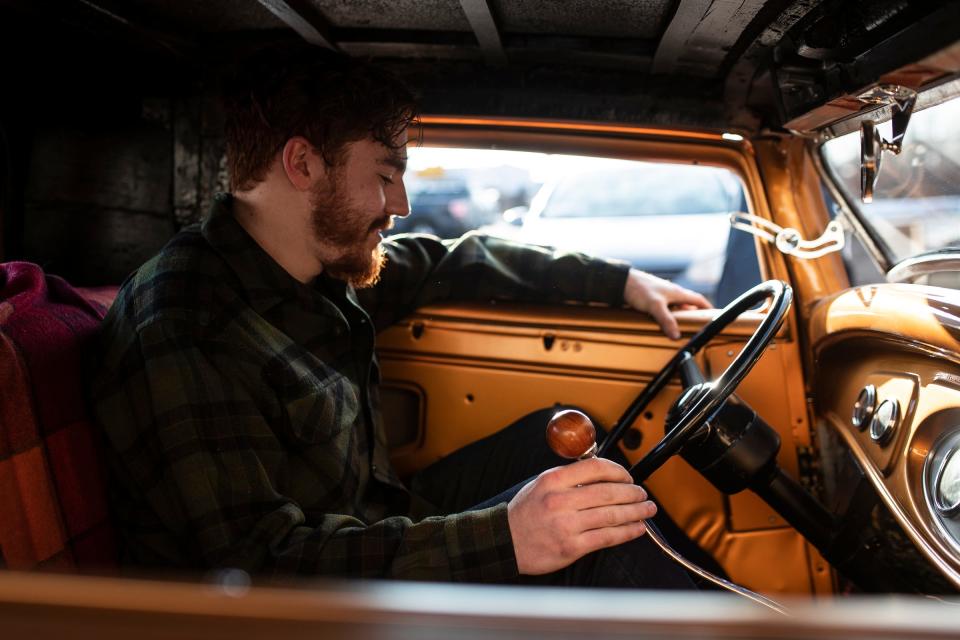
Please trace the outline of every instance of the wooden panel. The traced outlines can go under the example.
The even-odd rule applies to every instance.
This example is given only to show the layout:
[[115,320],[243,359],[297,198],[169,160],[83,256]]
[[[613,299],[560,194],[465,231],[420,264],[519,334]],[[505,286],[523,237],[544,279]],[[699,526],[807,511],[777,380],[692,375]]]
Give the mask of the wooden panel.
[[[589,637],[647,639],[682,638],[814,638],[818,640],[845,640],[849,638],[909,638],[916,640],[956,638],[956,615],[953,608],[931,599],[886,596],[876,600],[847,598],[818,604],[807,599],[787,600],[792,616],[781,616],[745,600],[721,594],[396,583],[344,583],[311,581],[295,587],[230,587],[222,585],[0,572],[0,613],[5,638],[97,640],[191,638],[234,640],[275,637],[291,640],[302,638],[401,639],[550,639],[573,640]],[[772,559],[771,574],[780,563]]]

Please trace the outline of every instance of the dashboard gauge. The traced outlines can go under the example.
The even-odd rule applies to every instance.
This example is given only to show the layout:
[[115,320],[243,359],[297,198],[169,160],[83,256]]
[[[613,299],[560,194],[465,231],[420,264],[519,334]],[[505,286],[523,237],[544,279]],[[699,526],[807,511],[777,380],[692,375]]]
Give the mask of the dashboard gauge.
[[926,457],[923,472],[923,483],[924,493],[929,510],[934,520],[942,532],[946,534],[955,547],[960,553],[960,428],[954,427],[934,443]]
[[954,448],[947,456],[936,477],[934,487],[934,501],[936,509],[944,516],[952,518],[960,514],[960,449]]

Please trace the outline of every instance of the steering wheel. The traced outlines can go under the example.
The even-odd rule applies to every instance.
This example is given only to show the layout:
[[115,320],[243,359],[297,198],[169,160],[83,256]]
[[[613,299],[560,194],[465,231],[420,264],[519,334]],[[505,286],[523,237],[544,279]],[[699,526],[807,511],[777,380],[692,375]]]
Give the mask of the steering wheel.
[[[601,457],[619,442],[628,429],[649,403],[666,385],[678,370],[686,390],[676,404],[673,424],[659,443],[629,470],[636,483],[641,483],[684,446],[703,424],[713,418],[730,395],[754,366],[783,323],[792,301],[792,288],[780,280],[770,280],[753,287],[733,301],[713,320],[690,339],[647,385],[628,408],[599,448],[596,456]],[[767,299],[772,299],[768,313],[736,358],[717,379],[708,383],[693,358],[709,341],[725,329],[744,312]]]

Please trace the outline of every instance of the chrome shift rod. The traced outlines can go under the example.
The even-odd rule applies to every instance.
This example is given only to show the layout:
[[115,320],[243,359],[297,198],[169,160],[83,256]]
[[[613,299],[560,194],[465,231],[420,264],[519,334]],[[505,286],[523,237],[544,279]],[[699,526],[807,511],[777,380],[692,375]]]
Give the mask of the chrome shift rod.
[[[581,412],[574,410],[564,410],[555,414],[548,423],[546,435],[549,447],[560,457],[579,460],[595,458],[597,450],[596,430],[590,418]],[[717,576],[687,559],[670,546],[660,532],[651,521],[645,522],[647,536],[667,556],[691,572],[726,590],[737,594],[783,615],[791,615],[784,607],[771,599]]]

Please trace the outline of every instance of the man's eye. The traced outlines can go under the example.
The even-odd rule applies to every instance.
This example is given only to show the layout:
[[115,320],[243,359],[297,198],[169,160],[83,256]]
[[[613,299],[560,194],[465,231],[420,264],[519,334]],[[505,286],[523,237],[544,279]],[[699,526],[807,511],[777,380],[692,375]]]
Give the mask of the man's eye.
[[382,180],[384,184],[393,184],[394,182],[393,178],[390,176],[379,174],[381,179]]

